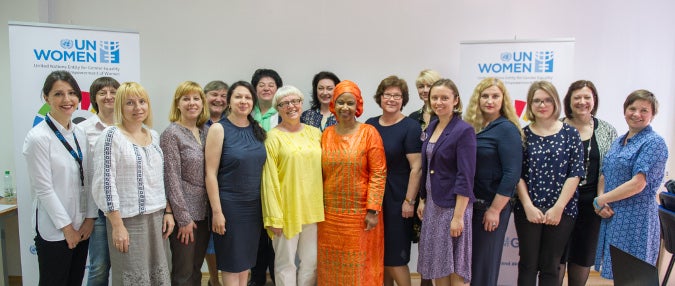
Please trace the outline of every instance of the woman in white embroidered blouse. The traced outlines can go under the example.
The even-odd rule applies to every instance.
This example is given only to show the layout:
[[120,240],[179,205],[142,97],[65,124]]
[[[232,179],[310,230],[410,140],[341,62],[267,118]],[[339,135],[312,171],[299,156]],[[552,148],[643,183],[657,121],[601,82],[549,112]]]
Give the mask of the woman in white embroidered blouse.
[[92,188],[94,199],[107,218],[108,237],[113,285],[170,285],[167,238],[173,230],[175,222],[165,196],[163,172],[163,154],[159,144],[159,137],[156,131],[150,129],[152,118],[148,94],[140,84],[133,82],[126,82],[121,84],[117,91],[114,119],[116,125],[106,128],[98,139],[94,152],[94,172]]
[[87,167],[88,146],[84,132],[70,120],[78,106],[82,96],[80,88],[71,74],[66,71],[54,71],[47,77],[43,87],[42,95],[50,110],[43,121],[30,130],[25,139],[23,150],[30,175],[31,195],[34,199],[34,209],[33,226],[36,231],[35,244],[37,251],[40,279],[39,285],[73,285],[82,283],[86,261],[89,239],[96,216],[96,209],[90,194],[84,171]]

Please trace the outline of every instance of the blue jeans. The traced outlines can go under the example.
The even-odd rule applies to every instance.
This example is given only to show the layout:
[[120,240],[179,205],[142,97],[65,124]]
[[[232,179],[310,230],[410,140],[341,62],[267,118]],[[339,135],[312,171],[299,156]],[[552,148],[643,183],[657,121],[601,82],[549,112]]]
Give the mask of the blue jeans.
[[89,264],[90,262],[87,285],[92,286],[108,286],[110,265],[109,251],[107,239],[106,222],[106,218],[103,213],[99,210],[99,216],[94,224],[94,228],[89,240]]

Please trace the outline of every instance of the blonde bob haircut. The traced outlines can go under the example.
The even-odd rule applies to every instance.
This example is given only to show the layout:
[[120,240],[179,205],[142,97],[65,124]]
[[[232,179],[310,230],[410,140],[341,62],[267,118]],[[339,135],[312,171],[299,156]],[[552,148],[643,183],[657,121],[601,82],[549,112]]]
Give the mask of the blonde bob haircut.
[[456,97],[458,101],[456,106],[453,109],[453,113],[456,115],[461,115],[463,110],[463,106],[460,95],[458,89],[456,85],[452,80],[448,79],[439,79],[439,80],[433,83],[430,88],[429,93],[429,103],[431,100],[431,93],[434,88],[443,86],[444,87],[449,88],[452,92],[454,97]]
[[195,93],[198,93],[202,104],[202,110],[197,120],[196,125],[201,128],[210,117],[209,110],[205,107],[206,103],[205,94],[203,90],[199,84],[195,82],[191,81],[185,81],[178,86],[175,93],[170,110],[169,117],[170,122],[175,122],[181,120],[181,112],[179,108],[179,102],[183,96],[188,95]]
[[493,86],[497,87],[502,92],[502,100],[500,112],[500,115],[503,116],[516,126],[521,134],[521,138],[524,138],[524,134],[520,126],[520,122],[507,89],[502,81],[497,78],[489,77],[480,81],[475,88],[470,98],[466,113],[463,119],[474,128],[477,134],[485,126],[485,121],[482,113],[480,109],[480,99],[483,91]]
[[115,98],[114,113],[114,118],[115,124],[119,126],[123,124],[123,116],[122,112],[124,103],[130,98],[137,97],[143,99],[147,102],[148,110],[147,109],[148,114],[146,118],[142,123],[148,127],[152,127],[152,110],[150,102],[149,97],[146,91],[139,83],[135,82],[123,82],[119,87],[116,94]]
[[431,69],[425,69],[421,71],[416,80],[416,87],[420,86],[421,85],[428,85],[430,86],[437,81],[441,79],[441,75],[436,71]]
[[560,115],[561,111],[561,104],[559,96],[557,91],[555,87],[551,82],[545,81],[534,81],[531,85],[528,91],[527,98],[527,106],[525,114],[525,119],[532,122],[536,122],[536,119],[532,111],[533,105],[532,101],[533,101],[534,94],[537,90],[541,90],[545,92],[553,99],[554,107],[552,117],[557,119]]
[[302,92],[297,88],[293,86],[289,85],[285,85],[285,86],[280,87],[276,92],[273,99],[272,105],[276,110],[277,106],[281,100],[288,96],[295,95],[299,97],[300,99],[304,101],[304,96]]

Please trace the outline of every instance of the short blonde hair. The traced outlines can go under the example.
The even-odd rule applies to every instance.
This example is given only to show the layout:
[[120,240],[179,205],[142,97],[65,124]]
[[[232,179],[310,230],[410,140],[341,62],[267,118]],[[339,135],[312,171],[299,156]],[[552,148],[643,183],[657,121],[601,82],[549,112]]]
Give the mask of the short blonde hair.
[[421,71],[416,80],[416,86],[418,86],[421,84],[431,85],[437,81],[441,79],[441,75],[436,71],[431,69],[425,69]]
[[551,82],[545,81],[534,81],[531,85],[528,91],[527,98],[527,108],[525,114],[525,120],[528,120],[532,122],[537,122],[532,111],[533,104],[532,103],[534,94],[537,90],[541,90],[545,92],[553,99],[554,103],[554,108],[552,116],[557,119],[560,115],[561,111],[561,105],[559,96],[557,91],[555,87]]
[[115,99],[114,114],[114,118],[115,124],[119,126],[123,123],[123,116],[122,111],[124,102],[131,97],[138,97],[142,99],[146,100],[148,107],[148,115],[143,122],[147,127],[152,127],[152,110],[149,97],[146,91],[139,83],[135,82],[124,82],[118,87]]
[[480,81],[474,90],[469,102],[464,120],[474,128],[477,134],[482,129],[485,122],[484,121],[483,115],[480,109],[480,98],[483,91],[493,86],[497,87],[503,94],[500,114],[506,118],[518,128],[521,134],[521,138],[525,138],[523,132],[520,127],[520,123],[508,91],[502,81],[497,78],[489,77]]
[[170,122],[174,122],[179,121],[181,117],[181,113],[179,107],[179,102],[182,97],[194,93],[198,93],[202,102],[202,110],[197,120],[196,125],[200,127],[210,118],[209,111],[206,107],[206,103],[205,94],[203,90],[199,84],[195,82],[191,81],[185,81],[178,86],[175,92],[174,98],[171,105],[169,117]]

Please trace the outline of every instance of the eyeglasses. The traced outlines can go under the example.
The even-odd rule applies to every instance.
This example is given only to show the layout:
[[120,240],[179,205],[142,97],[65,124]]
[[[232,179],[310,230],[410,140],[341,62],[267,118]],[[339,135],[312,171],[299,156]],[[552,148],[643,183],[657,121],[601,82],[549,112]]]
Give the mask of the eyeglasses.
[[385,99],[391,99],[398,100],[402,99],[402,94],[390,94],[386,93],[381,96]]
[[534,99],[533,98],[532,103],[534,106],[538,106],[542,104],[546,106],[548,106],[552,105],[554,101],[550,98],[547,98],[542,100],[538,99]]
[[293,100],[285,101],[281,102],[277,104],[277,108],[282,109],[280,108],[285,108],[290,107],[291,103],[293,106],[297,106],[301,104],[302,103],[302,99],[291,99]]

